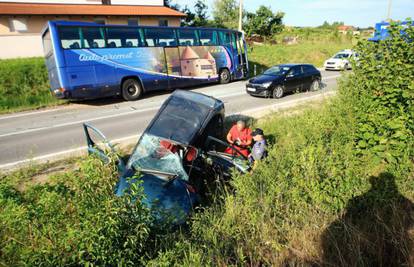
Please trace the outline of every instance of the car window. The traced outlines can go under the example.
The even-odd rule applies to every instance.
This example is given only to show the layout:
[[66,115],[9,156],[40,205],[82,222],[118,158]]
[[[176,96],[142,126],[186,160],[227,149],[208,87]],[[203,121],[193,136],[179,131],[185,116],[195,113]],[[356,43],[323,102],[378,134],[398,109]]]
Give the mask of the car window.
[[351,57],[350,56],[350,54],[344,53],[338,53],[340,54],[336,54],[333,58],[338,59],[342,59]]
[[306,73],[310,73],[315,71],[315,68],[312,66],[308,65],[304,65],[303,68],[303,72]]
[[283,66],[274,66],[266,70],[263,74],[272,76],[276,76],[285,74],[289,69],[289,67]]
[[296,66],[292,68],[289,73],[290,74],[294,76],[298,76],[298,75],[302,74],[302,70],[301,66]]

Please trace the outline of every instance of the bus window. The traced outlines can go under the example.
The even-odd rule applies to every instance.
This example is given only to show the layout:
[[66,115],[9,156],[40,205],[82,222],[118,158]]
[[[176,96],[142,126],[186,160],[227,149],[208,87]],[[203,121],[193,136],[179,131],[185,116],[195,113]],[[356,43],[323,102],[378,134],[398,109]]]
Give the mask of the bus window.
[[221,31],[219,31],[219,37],[221,46],[222,45],[231,45],[231,37],[229,32]]
[[191,46],[198,45],[199,43],[196,32],[195,30],[184,29],[180,29],[178,30],[179,44],[181,46]]
[[149,47],[150,46],[177,46],[176,38],[174,29],[156,28],[148,28],[150,29],[145,29],[145,40]]
[[[83,28],[82,29],[83,36],[82,48],[105,48],[104,28],[100,27],[85,27]],[[116,46],[115,42],[110,42],[112,43],[108,43],[107,47],[110,48],[115,48]]]
[[61,42],[62,48],[65,49],[80,49],[81,47],[81,41],[79,31],[80,33],[80,28],[78,27],[59,27],[58,32],[59,30],[59,35]]
[[217,45],[219,44],[217,36],[217,32],[213,30],[201,30],[199,31],[200,41],[201,45]]
[[108,27],[106,30],[107,44],[115,43],[116,47],[139,47],[139,39],[140,39],[139,35],[138,28],[130,28]]

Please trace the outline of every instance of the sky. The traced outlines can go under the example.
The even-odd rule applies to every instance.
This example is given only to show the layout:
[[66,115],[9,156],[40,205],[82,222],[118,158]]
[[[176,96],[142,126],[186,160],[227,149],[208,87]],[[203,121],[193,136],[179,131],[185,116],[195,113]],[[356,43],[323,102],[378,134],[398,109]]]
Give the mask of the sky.
[[[323,24],[324,21],[332,22],[337,21],[342,21],[347,25],[362,27],[374,26],[376,22],[379,22],[387,18],[388,0],[243,0],[245,9],[249,11],[254,12],[261,4],[269,7],[274,11],[285,11],[284,24],[291,26],[317,26]],[[391,18],[395,20],[404,20],[409,17],[414,19],[414,0],[392,0],[391,11]],[[172,2],[183,6],[187,5],[191,8],[194,4],[195,0],[176,0]],[[214,0],[205,0],[209,8],[210,15]]]

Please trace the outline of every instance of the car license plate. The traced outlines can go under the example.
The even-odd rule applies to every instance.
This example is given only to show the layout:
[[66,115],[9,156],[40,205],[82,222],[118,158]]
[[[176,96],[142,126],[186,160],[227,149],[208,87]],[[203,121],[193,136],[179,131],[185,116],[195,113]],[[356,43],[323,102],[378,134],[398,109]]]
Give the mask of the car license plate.
[[251,87],[247,87],[247,91],[254,92],[256,91],[256,89]]

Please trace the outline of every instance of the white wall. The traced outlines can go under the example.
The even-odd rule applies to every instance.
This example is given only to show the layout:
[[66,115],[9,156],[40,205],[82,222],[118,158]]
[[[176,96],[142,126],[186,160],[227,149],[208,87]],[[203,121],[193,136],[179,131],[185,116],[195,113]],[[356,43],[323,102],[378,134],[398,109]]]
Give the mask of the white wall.
[[43,52],[42,41],[40,35],[22,35],[18,36],[0,36],[0,59],[14,58],[21,57],[28,57],[43,56]]
[[[31,3],[37,3],[58,4],[101,4],[103,0],[0,0],[0,2]],[[111,0],[112,5],[144,5],[163,6],[163,0]]]

